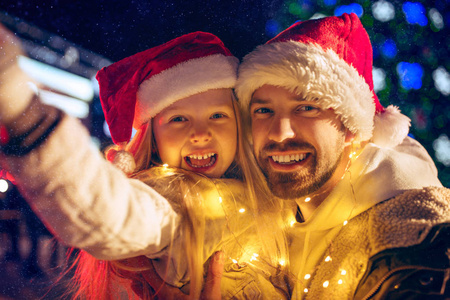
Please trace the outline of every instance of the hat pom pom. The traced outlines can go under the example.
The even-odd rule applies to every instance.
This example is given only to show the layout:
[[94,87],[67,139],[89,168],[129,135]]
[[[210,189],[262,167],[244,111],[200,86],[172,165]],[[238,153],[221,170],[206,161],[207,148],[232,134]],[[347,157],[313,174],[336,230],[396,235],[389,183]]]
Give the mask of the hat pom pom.
[[109,149],[106,153],[106,156],[107,160],[120,169],[126,174],[130,174],[135,170],[136,166],[136,164],[134,158],[131,153],[126,151],[122,150]]
[[374,129],[372,138],[372,142],[381,147],[389,148],[390,147],[394,147],[401,143],[408,134],[411,120],[408,117],[401,113],[397,106],[389,105],[384,112],[376,113],[374,120]]

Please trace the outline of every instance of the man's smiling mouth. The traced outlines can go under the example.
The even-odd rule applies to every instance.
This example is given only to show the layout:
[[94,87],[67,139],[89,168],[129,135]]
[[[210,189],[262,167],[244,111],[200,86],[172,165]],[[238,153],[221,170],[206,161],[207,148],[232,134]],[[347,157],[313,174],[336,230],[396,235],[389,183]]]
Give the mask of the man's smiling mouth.
[[194,168],[203,168],[212,166],[216,162],[217,156],[217,154],[213,153],[208,153],[206,154],[199,154],[189,155],[185,157],[185,160],[188,165]]
[[308,155],[308,153],[302,153],[298,154],[280,155],[278,155],[268,156],[275,162],[281,164],[293,164],[302,161],[306,159]]

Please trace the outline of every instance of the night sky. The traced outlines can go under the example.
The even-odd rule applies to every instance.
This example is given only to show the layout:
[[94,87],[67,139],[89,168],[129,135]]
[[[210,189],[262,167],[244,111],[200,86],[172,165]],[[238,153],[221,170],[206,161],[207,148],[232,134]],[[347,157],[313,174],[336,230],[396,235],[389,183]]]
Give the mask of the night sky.
[[20,1],[2,0],[0,4],[0,10],[22,19],[50,32],[61,36],[72,42],[114,61],[165,42],[180,35],[195,31],[206,31],[218,35],[235,55],[241,58],[259,44],[263,43],[269,39],[265,34],[265,22],[283,5],[283,1],[278,0],[262,1],[254,0],[236,1],[232,0],[194,1],[133,1],[90,0],[86,1],[42,1],[30,0]]

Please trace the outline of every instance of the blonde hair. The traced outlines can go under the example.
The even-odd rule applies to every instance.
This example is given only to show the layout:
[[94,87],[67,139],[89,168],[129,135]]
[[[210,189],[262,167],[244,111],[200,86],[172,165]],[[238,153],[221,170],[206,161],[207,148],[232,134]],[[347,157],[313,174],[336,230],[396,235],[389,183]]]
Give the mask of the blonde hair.
[[[248,205],[253,208],[260,240],[263,246],[263,252],[262,257],[271,265],[279,269],[287,268],[287,264],[281,266],[277,264],[281,260],[288,261],[288,254],[283,221],[280,214],[281,208],[280,202],[271,197],[263,175],[259,168],[253,155],[251,147],[246,136],[242,120],[237,101],[233,95],[233,107],[236,115],[238,147],[235,160],[223,177],[244,180]],[[185,172],[180,172],[182,175],[164,179],[163,176],[156,176],[149,184],[167,199],[179,198],[175,202],[181,204],[175,209],[180,215],[184,226],[181,228],[188,266],[190,279],[190,298],[198,299],[202,290],[204,270],[203,265],[207,258],[203,254],[203,246],[205,231],[205,219],[204,210],[201,206],[203,202],[196,190],[199,186],[198,177],[190,176]],[[105,261],[96,259],[81,249],[71,268],[76,268],[71,288],[73,299],[112,299],[121,291],[117,291],[117,283],[124,285],[131,300],[130,279],[127,286],[126,278],[141,281],[144,288],[143,292],[147,299],[151,299],[157,292],[152,290],[138,273],[141,269],[130,267],[122,261]],[[152,122],[150,121],[137,130],[135,135],[126,148],[135,158],[136,168],[131,177],[139,177],[140,172],[147,170],[161,163],[152,130]],[[203,175],[198,175],[205,180],[212,180]],[[278,226],[274,226],[274,221],[278,222]],[[132,272],[136,272],[136,276],[132,276]]]

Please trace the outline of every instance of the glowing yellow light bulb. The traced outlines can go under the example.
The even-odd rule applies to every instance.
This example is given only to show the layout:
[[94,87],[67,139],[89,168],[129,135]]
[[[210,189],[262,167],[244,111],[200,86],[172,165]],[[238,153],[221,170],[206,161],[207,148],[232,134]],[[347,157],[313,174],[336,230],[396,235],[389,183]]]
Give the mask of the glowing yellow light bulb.
[[166,168],[170,165],[167,164],[163,164],[163,167]]
[[326,288],[329,286],[329,281],[328,280],[323,283],[323,287]]
[[325,258],[325,262],[328,262],[332,260],[330,256],[328,256]]
[[240,214],[241,213],[244,213],[246,211],[244,210],[246,209],[243,208],[239,209]]
[[280,260],[279,263],[282,267],[283,266],[285,265],[285,260]]
[[307,280],[311,278],[311,275],[310,274],[306,274],[304,277],[305,280]]
[[341,275],[346,275],[346,270],[341,270]]
[[306,199],[303,201],[308,202],[312,199],[310,197],[306,197],[308,198],[304,198]]
[[346,219],[343,223],[343,226],[347,225],[348,221]]
[[340,278],[338,281],[338,284],[342,284],[343,282],[342,278],[341,280]]
[[304,290],[304,293],[308,293],[308,289],[306,287]]

